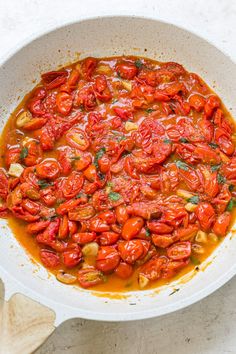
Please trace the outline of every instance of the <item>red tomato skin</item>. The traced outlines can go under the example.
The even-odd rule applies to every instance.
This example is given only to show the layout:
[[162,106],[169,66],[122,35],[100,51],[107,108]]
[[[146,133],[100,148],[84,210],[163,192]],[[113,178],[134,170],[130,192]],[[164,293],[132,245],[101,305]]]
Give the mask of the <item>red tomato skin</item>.
[[211,227],[215,220],[215,212],[213,208],[210,203],[204,202],[200,202],[202,203],[199,203],[195,211],[195,213],[199,221],[201,226],[204,231],[208,231]]
[[56,99],[56,103],[59,114],[60,113],[63,115],[67,116],[70,112],[72,108],[72,102],[73,104],[72,96],[69,94],[65,92],[61,92],[57,94]]
[[36,173],[39,178],[43,179],[47,179],[54,180],[59,176],[60,172],[60,167],[58,163],[56,161],[52,160],[45,160],[38,165],[36,165]]
[[60,264],[60,260],[58,255],[51,251],[42,249],[40,251],[40,256],[42,263],[46,266],[44,267],[51,268],[55,268]]
[[99,249],[96,261],[96,268],[106,273],[109,272],[113,271],[118,265],[120,261],[120,257],[118,252],[114,247],[110,246],[103,246]]
[[107,223],[108,225],[113,224],[116,222],[116,216],[114,212],[110,210],[106,211],[105,211],[99,214],[98,217]]
[[102,246],[106,246],[115,244],[118,240],[119,238],[119,234],[115,232],[108,231],[106,232],[102,232],[100,236],[99,237],[99,242]]
[[78,281],[80,285],[84,288],[89,288],[89,287],[97,285],[103,283],[105,278],[104,277],[102,272],[92,267],[90,267],[88,268],[79,270],[78,273]]
[[72,237],[73,241],[78,243],[80,244],[84,244],[94,241],[96,238],[96,233],[94,232],[78,232],[80,233],[76,233],[72,235]]
[[121,64],[117,64],[116,69],[117,72],[121,78],[129,80],[133,79],[137,74],[138,73],[138,69],[134,64],[130,63],[119,63]]
[[135,217],[128,219],[123,226],[122,233],[122,237],[126,240],[130,240],[136,236],[140,231],[142,228],[144,224],[144,222],[142,218],[140,217]]
[[174,244],[167,249],[167,256],[171,259],[176,261],[188,259],[191,254],[191,242],[187,241],[181,241],[183,242],[178,242]]
[[215,234],[222,237],[223,236],[225,236],[227,232],[231,219],[231,215],[229,212],[225,212],[217,217],[216,221],[214,224],[212,229]]
[[114,271],[117,276],[122,279],[126,279],[130,278],[133,272],[133,269],[131,265],[127,263],[124,262],[120,262],[120,263],[116,269],[114,270],[116,271]]
[[72,246],[62,253],[62,260],[64,265],[68,268],[72,268],[79,264],[82,258],[82,253],[80,247],[76,244],[75,248],[74,246],[73,248]]
[[129,216],[125,205],[121,205],[116,207],[116,217],[119,224],[123,224],[128,220]]

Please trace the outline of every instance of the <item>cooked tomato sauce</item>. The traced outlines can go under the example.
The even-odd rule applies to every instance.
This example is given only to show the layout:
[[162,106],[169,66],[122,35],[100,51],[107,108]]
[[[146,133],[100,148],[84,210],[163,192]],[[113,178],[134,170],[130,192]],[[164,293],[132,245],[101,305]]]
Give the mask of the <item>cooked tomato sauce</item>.
[[188,72],[179,64],[171,62],[163,63],[144,58],[130,57],[87,58],[60,70],[42,74],[42,79],[35,89],[27,95],[9,119],[1,139],[2,150],[0,176],[0,216],[8,218],[11,227],[17,238],[33,257],[55,274],[58,280],[66,284],[77,284],[85,288],[107,291],[117,291],[145,289],[169,282],[175,277],[186,273],[202,262],[214,249],[230,229],[233,219],[236,178],[235,127],[232,119],[217,95],[213,93],[199,76]]

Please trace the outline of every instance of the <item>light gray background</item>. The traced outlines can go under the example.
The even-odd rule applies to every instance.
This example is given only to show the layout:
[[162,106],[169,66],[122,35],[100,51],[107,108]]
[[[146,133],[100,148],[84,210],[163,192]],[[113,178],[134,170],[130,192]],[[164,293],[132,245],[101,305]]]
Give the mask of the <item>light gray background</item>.
[[[37,350],[35,354],[108,354],[112,353],[145,354],[217,354],[236,353],[236,277],[222,288],[209,297],[194,305],[179,312],[156,319],[125,323],[114,323],[96,322],[76,319],[68,321],[59,327],[41,348]],[[147,15],[180,25],[199,34],[208,39],[228,54],[236,61],[236,0],[109,0],[0,0],[0,56],[4,55],[18,43],[34,33],[40,32],[42,28],[52,28],[57,25],[65,23],[82,16],[86,17],[105,14],[126,14]]]

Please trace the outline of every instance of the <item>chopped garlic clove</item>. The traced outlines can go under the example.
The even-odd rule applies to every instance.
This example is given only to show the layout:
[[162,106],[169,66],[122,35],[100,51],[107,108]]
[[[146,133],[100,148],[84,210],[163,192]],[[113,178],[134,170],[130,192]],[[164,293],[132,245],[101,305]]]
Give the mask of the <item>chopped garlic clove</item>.
[[8,173],[10,175],[14,177],[20,177],[24,170],[23,166],[21,164],[17,163],[12,163],[10,166]]
[[82,252],[84,256],[95,256],[97,255],[99,246],[98,245],[96,242],[89,242],[91,243],[87,243],[82,249]]
[[197,205],[189,202],[190,203],[185,204],[185,209],[190,212],[193,212],[197,207]]
[[204,254],[205,252],[205,251],[204,247],[198,244],[193,244],[192,247],[192,251],[197,254]]
[[185,198],[183,199],[188,199],[194,196],[195,195],[190,192],[182,189],[178,189],[176,192],[176,194],[180,197]]
[[219,240],[217,235],[214,233],[209,233],[208,236],[209,241],[215,243],[219,241],[217,240]]
[[132,89],[132,83],[128,81],[122,80],[122,84],[123,86],[127,91],[131,91]]
[[144,276],[145,275],[139,274],[139,276],[138,280],[140,288],[143,288],[147,286],[149,282],[149,279]]
[[138,124],[131,122],[127,122],[126,121],[125,126],[126,131],[130,132],[129,131],[137,130],[138,128]]
[[205,232],[201,230],[200,229],[197,233],[196,237],[195,235],[195,240],[200,243],[207,243],[207,241],[208,241],[206,232]]
[[21,114],[17,117],[16,122],[17,127],[20,128],[25,127],[23,126],[31,120],[31,118],[30,113],[26,111],[25,111],[21,113],[19,113]]
[[70,284],[74,283],[77,279],[77,277],[73,275],[63,272],[65,271],[59,270],[56,276],[57,280],[65,284]]

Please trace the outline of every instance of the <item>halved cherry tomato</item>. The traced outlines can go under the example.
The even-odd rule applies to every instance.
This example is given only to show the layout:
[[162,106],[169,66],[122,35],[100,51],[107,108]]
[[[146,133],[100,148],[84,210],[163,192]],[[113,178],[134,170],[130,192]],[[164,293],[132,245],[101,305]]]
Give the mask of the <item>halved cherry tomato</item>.
[[102,272],[98,270],[97,271],[94,267],[90,267],[88,268],[79,270],[78,273],[78,280],[80,284],[83,288],[87,288],[100,284],[104,282],[105,278]]
[[53,180],[57,178],[59,176],[60,172],[60,167],[56,160],[45,160],[44,161],[37,165],[36,166],[36,173],[39,178],[44,179],[48,179]]
[[167,223],[160,222],[156,220],[150,220],[152,221],[148,221],[147,224],[148,229],[153,232],[159,234],[168,234],[172,232],[173,231],[173,227],[169,225],[165,224]]
[[79,128],[75,127],[72,127],[66,134],[66,140],[67,142],[70,146],[83,151],[87,150],[90,144],[88,139],[84,131]]
[[191,242],[187,241],[181,241],[183,242],[178,242],[171,246],[167,249],[167,255],[170,259],[178,261],[179,260],[183,260],[191,256]]
[[72,96],[69,94],[65,92],[59,92],[56,97],[56,103],[59,114],[60,113],[66,116],[67,115],[69,114],[72,108],[72,102],[73,104]]
[[44,267],[51,268],[55,268],[60,264],[60,260],[58,255],[54,252],[47,250],[42,249],[41,251],[40,249],[40,256],[42,263],[46,266]]

